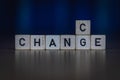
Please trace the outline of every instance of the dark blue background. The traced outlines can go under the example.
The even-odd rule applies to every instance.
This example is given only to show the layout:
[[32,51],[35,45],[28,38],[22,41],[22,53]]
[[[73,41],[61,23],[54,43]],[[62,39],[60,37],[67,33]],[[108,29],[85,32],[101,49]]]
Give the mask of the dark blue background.
[[118,4],[119,2],[115,0],[76,0],[71,1],[67,0],[52,0],[54,1],[48,0],[39,1],[31,0],[20,0],[17,6],[16,7],[15,27],[15,30],[17,34],[21,33],[28,34],[75,34],[75,20],[79,19],[84,20],[84,19],[91,20],[92,24],[92,32],[93,34],[100,33],[105,34],[114,33],[113,28],[118,27],[118,25],[120,25],[118,21],[119,21],[119,13],[120,13],[118,9],[119,8]]
[[[91,34],[105,34],[107,37],[107,47],[110,48],[119,48],[119,43],[120,37],[119,39],[120,29],[120,5],[120,1],[118,0],[39,0],[41,1],[35,0],[1,0],[0,5],[0,28],[1,40],[4,42],[6,38],[10,39],[11,36],[12,38],[16,34],[60,34],[75,34],[75,20],[79,20],[77,19],[84,20],[91,20]],[[10,36],[5,38],[4,39],[5,36]]]

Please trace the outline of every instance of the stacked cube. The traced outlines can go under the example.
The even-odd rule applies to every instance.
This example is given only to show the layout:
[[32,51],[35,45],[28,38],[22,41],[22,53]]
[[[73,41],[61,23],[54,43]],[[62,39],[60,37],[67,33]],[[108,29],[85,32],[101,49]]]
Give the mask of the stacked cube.
[[90,28],[91,30],[91,24],[90,20],[76,20],[76,35],[15,35],[15,49],[39,49],[37,50],[41,49],[39,50],[46,49],[106,49],[106,36],[104,35],[90,35],[91,31]]

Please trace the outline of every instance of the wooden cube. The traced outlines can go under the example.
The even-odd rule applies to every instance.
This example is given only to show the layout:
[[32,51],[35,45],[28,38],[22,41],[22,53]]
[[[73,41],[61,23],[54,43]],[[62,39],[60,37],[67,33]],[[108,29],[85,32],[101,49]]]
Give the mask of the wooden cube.
[[30,49],[30,35],[15,35],[15,49]]
[[31,35],[31,49],[45,49],[45,35]]
[[61,35],[61,49],[75,49],[75,35]]
[[90,49],[90,36],[88,35],[76,35],[76,49]]
[[104,35],[91,35],[91,49],[106,49],[106,36]]
[[91,24],[90,20],[76,20],[76,34],[78,35],[85,34],[90,35],[90,32]]
[[46,35],[46,49],[60,49],[60,35]]

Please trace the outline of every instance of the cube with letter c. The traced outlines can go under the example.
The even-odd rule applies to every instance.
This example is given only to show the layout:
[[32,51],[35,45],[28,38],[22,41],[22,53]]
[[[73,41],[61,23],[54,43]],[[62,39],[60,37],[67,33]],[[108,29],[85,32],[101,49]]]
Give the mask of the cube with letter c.
[[30,35],[15,35],[15,49],[30,49]]
[[76,33],[77,35],[81,35],[85,34],[90,35],[91,22],[90,20],[76,20]]

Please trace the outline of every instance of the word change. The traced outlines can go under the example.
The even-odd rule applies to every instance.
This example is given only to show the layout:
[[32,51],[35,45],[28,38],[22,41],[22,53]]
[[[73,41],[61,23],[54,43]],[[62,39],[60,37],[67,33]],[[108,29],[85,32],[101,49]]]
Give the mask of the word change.
[[91,30],[91,24],[90,20],[76,20],[76,35],[15,35],[15,49],[41,49],[39,50],[46,49],[106,49],[106,36],[104,35],[90,35],[91,31],[90,28]]

